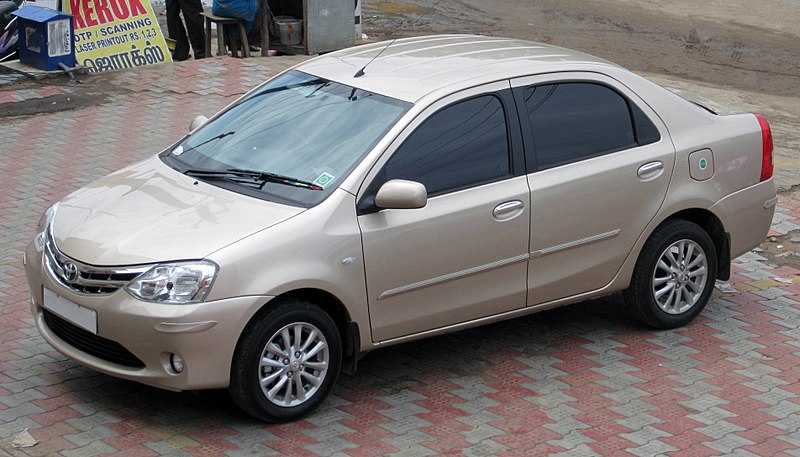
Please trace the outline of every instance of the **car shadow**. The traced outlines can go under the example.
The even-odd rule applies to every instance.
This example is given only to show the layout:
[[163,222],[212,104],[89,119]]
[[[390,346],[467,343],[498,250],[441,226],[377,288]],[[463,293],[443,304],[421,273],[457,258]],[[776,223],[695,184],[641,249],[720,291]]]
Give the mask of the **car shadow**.
[[[361,359],[354,375],[341,375],[333,393],[311,417],[327,417],[331,419],[353,416],[348,411],[361,402],[372,402],[412,389],[423,389],[433,383],[458,383],[466,379],[479,378],[487,382],[498,381],[511,363],[519,370],[536,366],[536,360],[543,360],[553,353],[607,336],[609,338],[647,331],[642,325],[627,316],[621,295],[617,294],[602,299],[592,300],[479,327],[375,350]],[[97,373],[59,355],[60,359],[52,367],[60,366],[53,375],[62,378],[61,390],[73,397],[74,408],[87,416],[100,411],[108,413],[110,421],[132,421],[143,430],[168,428],[170,434],[201,434],[221,424],[231,427],[270,427],[248,416],[238,408],[225,390],[214,390],[176,393]]]

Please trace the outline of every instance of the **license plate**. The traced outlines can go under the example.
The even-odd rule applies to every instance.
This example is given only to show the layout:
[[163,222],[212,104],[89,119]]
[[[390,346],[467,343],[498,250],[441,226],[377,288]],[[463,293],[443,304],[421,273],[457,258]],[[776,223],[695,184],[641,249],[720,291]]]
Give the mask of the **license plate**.
[[44,308],[56,314],[74,324],[94,334],[97,334],[97,322],[96,311],[82,306],[56,294],[56,293],[44,288]]

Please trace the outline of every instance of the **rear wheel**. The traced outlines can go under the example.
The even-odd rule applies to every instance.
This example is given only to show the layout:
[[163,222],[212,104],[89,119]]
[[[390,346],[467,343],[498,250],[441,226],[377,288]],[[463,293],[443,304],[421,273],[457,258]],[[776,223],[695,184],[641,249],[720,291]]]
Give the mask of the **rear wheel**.
[[233,398],[240,407],[253,416],[269,422],[286,422],[304,417],[316,408],[327,396],[338,378],[341,362],[342,345],[338,329],[330,316],[318,307],[304,300],[287,298],[245,330],[234,357],[229,390]]
[[625,299],[637,318],[651,326],[663,329],[679,327],[687,324],[699,314],[709,301],[716,277],[717,265],[717,255],[712,240],[705,230],[693,223],[682,220],[672,220],[659,227],[645,244],[639,256],[629,288],[625,292]]

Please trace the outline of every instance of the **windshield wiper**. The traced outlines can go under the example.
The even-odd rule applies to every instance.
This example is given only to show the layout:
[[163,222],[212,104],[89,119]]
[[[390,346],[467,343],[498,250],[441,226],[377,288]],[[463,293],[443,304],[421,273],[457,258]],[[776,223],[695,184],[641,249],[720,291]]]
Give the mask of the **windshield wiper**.
[[204,145],[210,142],[218,140],[230,135],[234,135],[236,131],[228,131],[230,132],[225,132],[213,137],[194,146],[191,148],[196,149],[203,145]]
[[[187,176],[191,176],[200,178],[221,179],[229,180],[242,183],[257,184],[260,190],[267,183],[274,183],[303,188],[316,191],[323,191],[322,187],[314,183],[275,173],[243,169],[211,170],[201,169],[191,169],[184,172]],[[236,178],[249,179],[245,181]]]

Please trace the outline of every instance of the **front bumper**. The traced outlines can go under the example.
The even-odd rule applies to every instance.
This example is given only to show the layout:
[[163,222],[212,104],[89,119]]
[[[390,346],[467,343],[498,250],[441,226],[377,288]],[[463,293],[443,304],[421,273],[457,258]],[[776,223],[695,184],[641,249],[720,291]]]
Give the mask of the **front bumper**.
[[[41,254],[30,244],[26,251],[26,272],[32,296],[31,309],[34,320],[41,334],[55,349],[83,365],[110,375],[174,391],[225,387],[229,384],[231,363],[239,337],[249,321],[261,306],[272,298],[267,296],[246,296],[188,305],[160,304],[140,301],[121,289],[109,295],[78,294],[54,281],[43,264]],[[51,328],[45,320],[44,309],[44,287],[71,302],[95,311],[97,318],[97,336],[120,345],[142,362],[141,366],[127,366],[84,351],[59,336],[64,331]],[[170,354],[178,354],[183,361],[184,369],[178,374],[170,366]],[[68,339],[91,337],[82,331],[72,333]]]

